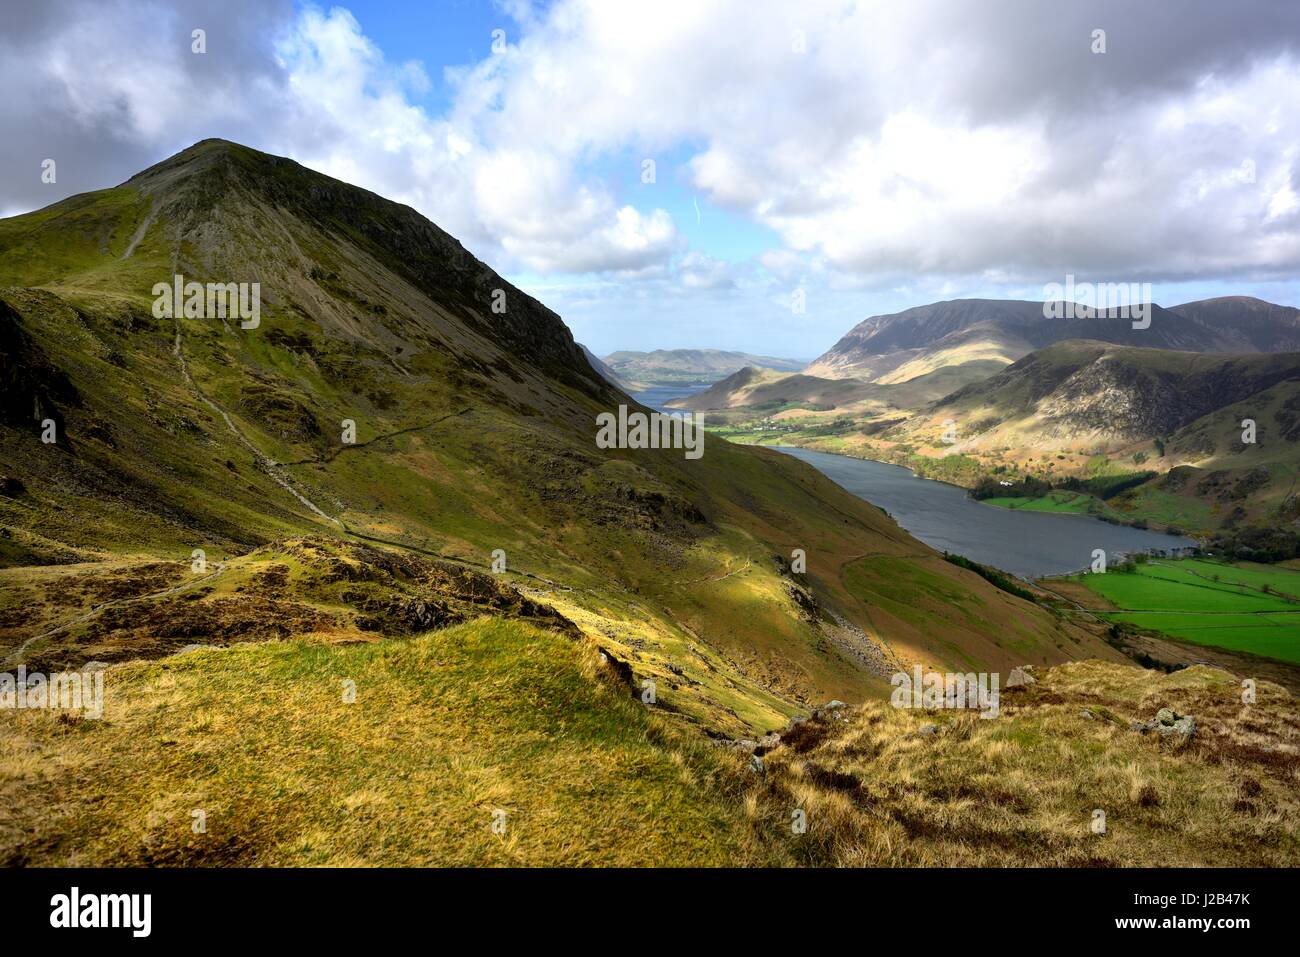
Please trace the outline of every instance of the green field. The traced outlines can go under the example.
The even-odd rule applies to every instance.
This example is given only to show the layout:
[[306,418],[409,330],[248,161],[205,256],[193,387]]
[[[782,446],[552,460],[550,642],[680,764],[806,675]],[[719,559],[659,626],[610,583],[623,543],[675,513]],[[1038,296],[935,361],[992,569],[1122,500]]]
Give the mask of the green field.
[[1096,612],[1110,620],[1124,622],[1200,644],[1256,654],[1300,664],[1300,569],[1246,563],[1226,564],[1202,559],[1154,560],[1131,571],[1084,575],[1073,578],[1115,607]]
[[981,500],[987,504],[1010,509],[1064,513],[1088,514],[1091,503],[1099,501],[1086,494],[1062,490],[1058,490],[1041,497],[995,497]]

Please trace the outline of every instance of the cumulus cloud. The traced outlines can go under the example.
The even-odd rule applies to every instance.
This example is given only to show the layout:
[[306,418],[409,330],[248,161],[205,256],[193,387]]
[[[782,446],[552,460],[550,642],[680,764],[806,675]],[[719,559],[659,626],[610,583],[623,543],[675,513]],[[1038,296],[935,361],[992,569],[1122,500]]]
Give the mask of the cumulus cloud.
[[[521,137],[501,122],[493,103],[514,53],[492,57],[456,76],[457,98],[446,116],[431,116],[418,103],[430,80],[419,63],[390,63],[348,10],[235,3],[226,5],[93,3],[60,0],[48,15],[5,13],[2,76],[11,94],[0,108],[8,134],[0,158],[7,175],[0,189],[0,210],[33,208],[74,192],[112,184],[201,138],[220,136],[283,155],[419,209],[496,265],[545,272],[638,272],[666,262],[683,244],[668,212],[622,204],[600,180],[583,177],[574,151],[584,145]],[[58,190],[40,182],[40,161],[49,156],[59,162]],[[197,27],[207,31],[208,54],[191,53],[190,30]],[[517,4],[516,15],[531,24],[530,7]],[[144,70],[141,49],[151,51]]]
[[[288,0],[235,0],[217,5],[186,0],[166,4],[120,0],[48,0],[42,4],[0,4],[0,82],[6,92],[0,106],[0,209],[31,209],[78,192],[114,185],[176,150],[208,136],[222,135],[248,142],[257,139],[257,131],[284,121],[285,80],[273,60],[270,37],[290,23],[293,9]],[[205,29],[210,54],[192,54],[192,30]],[[47,158],[57,161],[57,183],[42,184],[40,163]]]
[[[498,121],[526,139],[600,148],[620,144],[699,143],[689,163],[690,181],[712,202],[744,213],[775,230],[790,250],[818,254],[837,270],[863,275],[914,273],[1021,279],[1069,271],[1162,279],[1283,273],[1300,264],[1295,202],[1300,125],[1293,94],[1300,85],[1300,9],[1293,4],[1256,3],[1225,20],[1220,3],[1199,0],[1181,4],[1067,3],[1050,7],[1018,0],[968,4],[922,0],[906,4],[842,4],[833,0],[764,6],[762,17],[744,2],[617,5],[573,0],[555,6],[493,82],[503,104]],[[1106,32],[1106,53],[1093,53],[1093,32]]]
[[[5,5],[0,24],[0,77],[8,93],[0,108],[0,209],[30,208],[58,198],[38,181],[41,158],[60,158],[59,195],[116,182],[194,140],[218,134],[287,156],[417,207],[496,265],[541,274],[600,273],[700,292],[746,288],[708,246],[691,252],[670,213],[620,194],[620,184],[599,174],[602,160],[686,152],[683,169],[659,171],[773,232],[780,242],[757,261],[778,283],[813,282],[840,289],[955,286],[1059,280],[1066,271],[1107,281],[1278,276],[1300,267],[1300,4],[1253,2],[1226,16],[1221,0],[1178,3],[911,0],[905,4],[806,0],[798,4],[744,0],[664,0],[652,5],[573,0],[500,3],[514,22],[506,49],[449,72],[451,105],[439,116],[420,105],[430,79],[420,64],[390,62],[351,13],[289,4],[56,0],[41,6]],[[189,31],[208,29],[209,55],[190,55]],[[1106,33],[1106,53],[1091,52],[1097,29]]]

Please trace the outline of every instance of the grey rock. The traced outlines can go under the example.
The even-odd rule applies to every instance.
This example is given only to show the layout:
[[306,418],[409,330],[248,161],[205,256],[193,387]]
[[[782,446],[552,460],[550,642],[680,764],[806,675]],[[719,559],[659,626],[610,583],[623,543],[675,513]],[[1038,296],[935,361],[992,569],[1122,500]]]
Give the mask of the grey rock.
[[848,705],[845,703],[836,699],[829,702],[814,711],[814,717],[825,720],[829,720],[844,721],[848,720]]
[[756,755],[752,755],[750,763],[750,769],[755,773],[760,775],[765,773],[765,765],[763,759]]
[[1157,713],[1153,728],[1163,735],[1179,735],[1187,739],[1191,738],[1195,733],[1195,716],[1181,714],[1170,708],[1162,708]]
[[1010,688],[1033,684],[1037,681],[1029,672],[1026,667],[1018,667],[1011,670],[1004,686]]
[[1174,736],[1176,740],[1186,743],[1195,735],[1195,716],[1178,713],[1173,709],[1168,707],[1159,709],[1153,720],[1146,722],[1130,721],[1130,729],[1143,733],[1154,731],[1164,736]]
[[920,736],[930,736],[938,734],[939,730],[939,725],[932,723],[928,723],[921,726],[916,733]]
[[1082,709],[1080,712],[1080,717],[1084,719],[1091,720],[1095,717],[1090,710],[1086,709]]

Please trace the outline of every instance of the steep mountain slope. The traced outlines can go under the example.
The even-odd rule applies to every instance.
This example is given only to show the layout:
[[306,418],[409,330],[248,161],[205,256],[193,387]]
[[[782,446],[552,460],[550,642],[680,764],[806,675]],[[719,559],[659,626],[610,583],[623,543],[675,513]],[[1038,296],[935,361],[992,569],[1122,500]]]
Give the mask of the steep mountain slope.
[[617,375],[612,369],[596,356],[585,346],[579,343],[579,347],[582,351],[584,356],[592,368],[608,383],[623,391],[631,391],[634,387]]
[[1068,341],[1040,349],[987,380],[966,387],[941,400],[924,414],[927,419],[979,425],[979,435],[966,441],[983,446],[1051,442],[1055,448],[1086,444],[1090,447],[1123,446],[1170,435],[1183,426],[1222,407],[1236,403],[1283,382],[1300,380],[1300,354],[1250,355],[1220,355],[1135,348],[1088,341]]
[[648,384],[668,384],[710,382],[730,375],[747,366],[758,366],[783,371],[798,371],[805,364],[797,360],[752,355],[747,353],[710,349],[677,349],[648,352],[618,351],[603,358],[605,362],[626,381]]
[[[1202,533],[1248,524],[1295,528],[1299,513],[1295,494],[1300,468],[1300,353],[1222,355],[1135,348],[1075,340],[1040,349],[987,380],[958,390],[884,434],[888,442],[935,456],[962,455],[978,459],[984,471],[1029,472],[1043,479],[1150,473],[1150,479],[1107,501],[1122,514]],[[1243,422],[1253,422],[1254,441],[1245,441]]]
[[[895,659],[1001,666],[1117,654],[1091,633],[996,589],[911,539],[883,514],[789,457],[708,438],[703,458],[688,461],[680,450],[608,450],[595,447],[595,415],[631,402],[593,370],[557,315],[504,280],[413,210],[271,156],[220,141],[205,141],[113,188],[0,222],[0,340],[5,342],[0,511],[5,657],[96,654],[80,637],[110,636],[113,658],[165,654],[188,628],[207,636],[289,637],[322,631],[343,642],[436,627],[452,595],[426,584],[443,573],[426,569],[370,589],[325,587],[361,572],[330,540],[488,570],[526,599],[564,615],[564,627],[598,643],[626,680],[657,682],[659,704],[726,734],[769,728],[818,699],[860,699],[880,689],[880,673]],[[876,628],[858,560],[865,554],[895,560],[962,599],[938,635],[892,616]],[[261,321],[250,329],[232,318],[156,315],[154,287],[178,274],[198,282],[261,283]],[[109,628],[99,618],[124,606],[147,608],[169,629],[167,641],[140,627]],[[188,566],[198,548],[208,569],[175,585],[144,568]],[[83,561],[60,586],[67,608],[37,565]],[[807,577],[789,575],[785,562],[795,547],[808,552]],[[307,554],[291,544],[305,536],[328,540]],[[55,422],[57,442],[41,442],[45,418]],[[998,637],[1015,632],[1014,651]]]
[[1297,326],[1295,311],[1254,300],[1227,299],[1190,303],[1170,311],[1152,303],[1149,328],[1137,329],[1115,309],[1077,312],[1075,318],[1045,318],[1043,303],[1008,300],[969,300],[939,302],[864,320],[804,370],[807,374],[832,378],[859,377],[882,381],[898,381],[917,373],[978,360],[1000,360],[1009,363],[1050,344],[1073,339],[1086,339],[1136,347],[1201,352],[1278,352],[1296,348]]

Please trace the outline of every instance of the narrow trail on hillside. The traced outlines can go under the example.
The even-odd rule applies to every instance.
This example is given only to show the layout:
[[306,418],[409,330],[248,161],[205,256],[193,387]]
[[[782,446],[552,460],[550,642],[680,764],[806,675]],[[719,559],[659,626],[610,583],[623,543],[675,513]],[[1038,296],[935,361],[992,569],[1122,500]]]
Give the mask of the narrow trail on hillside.
[[751,556],[746,556],[743,564],[717,577],[706,577],[688,580],[675,581],[668,583],[672,585],[684,585],[704,583],[714,583],[719,582],[748,570],[751,566]]
[[313,458],[290,461],[282,464],[288,466],[320,464],[331,462],[344,452],[361,449],[398,436],[409,434],[431,428],[452,418],[469,414],[474,410],[467,407],[457,411],[448,413],[425,423],[385,433],[363,442],[339,445],[324,455]]
[[129,259],[139,244],[144,238],[155,219],[157,212],[156,201],[151,204],[150,210],[133,235],[126,249],[120,258],[123,260]]
[[18,661],[33,643],[53,636],[92,619],[109,608],[166,597],[201,585],[217,579],[227,570],[226,563],[218,562],[214,571],[200,578],[194,579],[148,594],[115,599],[95,605],[86,611],[54,627],[27,639],[0,663],[0,667],[7,667],[12,663]]
[[1033,581],[1034,586],[1066,603],[1100,623],[1109,626],[1111,622],[1101,617],[1091,609],[1089,609],[1076,600],[1060,593],[1044,585],[1041,582]]
[[[182,332],[178,320],[173,354],[178,361],[184,380],[189,388],[202,402],[219,415],[240,443],[250,451],[259,467],[274,481],[317,516],[347,537],[396,548],[479,570],[490,569],[490,564],[444,554],[432,549],[355,530],[341,519],[329,515],[294,487],[291,478],[281,470],[280,464],[260,451],[236,424],[230,415],[200,389],[190,373],[184,354]],[[409,428],[375,438],[361,445],[368,445],[393,436],[428,428],[452,418],[470,413],[472,409],[466,408],[445,415],[423,425]],[[516,569],[515,574],[542,582],[558,590],[569,591],[573,589],[531,572]],[[288,464],[313,464],[316,460]],[[344,445],[343,449],[357,447]]]
[[[177,320],[175,342],[173,350],[186,385],[200,401],[220,416],[233,435],[253,456],[256,463],[274,481],[318,518],[328,523],[345,537],[386,546],[479,570],[490,569],[490,564],[446,555],[432,549],[355,530],[342,520],[326,513],[293,485],[290,477],[281,470],[281,464],[262,453],[244,433],[225,410],[201,390],[191,375],[185,358],[182,331]],[[846,641],[846,634],[831,635],[832,640],[846,652],[870,665],[878,659],[898,660],[892,649],[886,643],[883,648],[859,629],[854,628],[856,641]],[[341,447],[323,459],[313,459],[284,463],[288,465],[306,465],[332,461],[336,456],[349,449],[361,448],[401,435],[427,429],[453,418],[471,413],[473,409],[465,408],[445,415],[426,423],[379,436],[366,442]],[[531,572],[515,569],[513,574],[540,582],[557,591],[571,592],[575,589]],[[746,556],[744,563],[718,577],[699,579],[698,583],[714,584],[744,572],[752,567],[752,556]],[[668,619],[697,642],[712,647],[681,621],[665,609]],[[836,616],[835,624],[841,632],[850,632],[850,626]],[[736,663],[725,659],[735,669]],[[868,648],[856,647],[861,643]]]
[[235,424],[229,414],[199,388],[190,374],[183,350],[182,332],[177,320],[174,354],[178,360],[184,380],[193,393],[206,405],[219,415],[240,443],[246,447],[266,474],[318,517],[340,528],[345,528],[340,520],[329,515],[294,487],[289,478],[281,472],[277,463],[258,449]]

